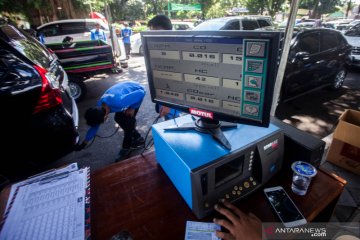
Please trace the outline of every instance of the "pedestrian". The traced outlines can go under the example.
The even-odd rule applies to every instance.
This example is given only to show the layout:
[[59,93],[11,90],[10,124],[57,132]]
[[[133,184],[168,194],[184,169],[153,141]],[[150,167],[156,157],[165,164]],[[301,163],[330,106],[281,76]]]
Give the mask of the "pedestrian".
[[131,45],[130,38],[132,34],[132,30],[127,22],[125,22],[123,23],[124,27],[121,31],[121,33],[123,40],[125,48],[126,56],[128,60],[130,57]]
[[97,104],[97,106],[87,109],[85,116],[87,123],[90,127],[83,142],[74,149],[78,151],[83,149],[95,136],[100,126],[108,117],[109,113],[115,113],[114,119],[124,131],[124,137],[122,145],[117,161],[125,159],[133,149],[139,148],[145,143],[144,139],[136,129],[136,115],[146,93],[145,88],[137,82],[131,81],[118,83],[109,88],[101,97]]
[[[152,30],[172,30],[172,24],[170,19],[165,15],[158,15],[154,17],[148,22],[148,27]],[[164,106],[161,105],[157,103],[155,107],[156,112],[159,113],[160,117],[164,117],[165,120],[169,120],[180,116],[181,112],[181,111]]]
[[100,23],[96,22],[98,23],[95,23],[95,29],[93,29],[89,32],[91,32],[90,37],[91,35],[91,40],[101,40],[105,42],[106,43],[107,43],[107,39],[106,34],[100,27]]

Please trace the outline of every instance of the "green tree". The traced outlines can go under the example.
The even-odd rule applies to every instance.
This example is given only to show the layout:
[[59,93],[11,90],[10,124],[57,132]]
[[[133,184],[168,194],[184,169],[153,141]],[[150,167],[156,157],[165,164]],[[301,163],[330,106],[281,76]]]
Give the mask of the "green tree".
[[207,19],[212,18],[216,18],[225,16],[226,10],[226,9],[222,7],[221,3],[220,1],[213,4],[212,5],[207,11],[205,16],[206,16]]
[[337,6],[343,6],[344,2],[343,0],[304,0],[300,2],[299,8],[303,8],[311,10],[311,13],[310,18],[320,18],[322,14],[325,14],[334,12],[338,10]]
[[187,12],[189,11],[177,11],[176,13],[176,17],[179,19],[183,20],[187,18]]
[[268,0],[267,3],[267,9],[269,13],[269,15],[273,18],[277,12],[281,11],[284,4],[286,0]]
[[95,11],[102,11],[106,5],[107,4],[109,4],[113,2],[113,0],[82,0],[76,0],[79,2],[85,5],[85,6],[89,6],[91,5],[92,10]]
[[267,10],[270,16],[273,17],[274,17],[276,13],[282,10],[283,4],[284,4],[286,0],[245,0],[245,5],[251,14],[263,14],[264,11]]
[[267,0],[246,0],[245,3],[246,8],[248,9],[250,14],[263,14],[264,10],[265,11],[267,4]]

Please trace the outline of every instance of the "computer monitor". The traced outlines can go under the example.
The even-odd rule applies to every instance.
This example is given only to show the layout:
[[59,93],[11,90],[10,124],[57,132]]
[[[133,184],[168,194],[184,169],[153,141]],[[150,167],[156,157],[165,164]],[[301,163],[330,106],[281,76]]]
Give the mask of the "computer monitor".
[[218,121],[247,124],[265,127],[269,125],[272,100],[279,57],[279,45],[280,33],[264,31],[148,31],[141,32],[150,91],[152,101],[202,118],[195,125],[201,128],[219,126]]

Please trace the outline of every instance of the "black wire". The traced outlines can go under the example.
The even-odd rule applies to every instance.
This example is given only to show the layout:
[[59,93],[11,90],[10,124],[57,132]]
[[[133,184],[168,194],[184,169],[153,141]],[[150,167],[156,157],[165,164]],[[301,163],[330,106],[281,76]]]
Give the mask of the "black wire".
[[119,125],[112,134],[108,136],[104,136],[96,135],[95,136],[92,140],[90,144],[87,144],[85,148],[83,149],[89,148],[94,142],[96,137],[106,139],[104,138],[109,138],[115,135],[118,131],[120,127]]
[[120,127],[119,125],[114,132],[115,133],[110,134],[112,135],[106,136],[102,136],[96,135],[96,137],[103,138],[109,138],[115,135],[119,129]]
[[[141,153],[142,156],[144,157],[143,153],[151,148],[154,143],[153,139],[151,138],[148,143],[147,145],[146,143],[147,141],[150,136],[149,135],[152,128],[152,125],[158,122],[159,119],[161,118],[160,115],[158,115],[153,122],[147,131],[145,136],[143,150]],[[119,126],[118,126],[115,131],[111,135],[107,136],[101,136],[97,135],[92,139],[91,143],[87,144],[85,148],[83,149],[89,148],[94,142],[96,137],[101,138],[109,138],[115,135],[119,129],[121,127]],[[175,122],[175,117],[174,120]]]
[[140,154],[144,157],[143,153],[147,150],[148,150],[153,146],[154,142],[152,136],[148,143],[146,143],[149,137],[150,137],[149,135],[152,128],[152,125],[158,122],[159,119],[161,118],[160,115],[158,115],[153,122],[146,133],[145,138],[143,150]]

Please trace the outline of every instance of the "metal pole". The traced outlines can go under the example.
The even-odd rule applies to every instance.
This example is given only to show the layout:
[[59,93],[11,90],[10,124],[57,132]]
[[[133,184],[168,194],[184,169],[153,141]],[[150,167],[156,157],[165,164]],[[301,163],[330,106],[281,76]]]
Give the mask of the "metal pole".
[[290,16],[289,16],[285,33],[285,38],[283,42],[282,49],[283,47],[279,66],[274,89],[274,94],[273,96],[271,112],[270,111],[271,116],[275,116],[275,112],[277,107],[281,89],[282,84],[285,71],[290,47],[290,43],[292,39],[293,31],[300,0],[292,0],[291,5]]

